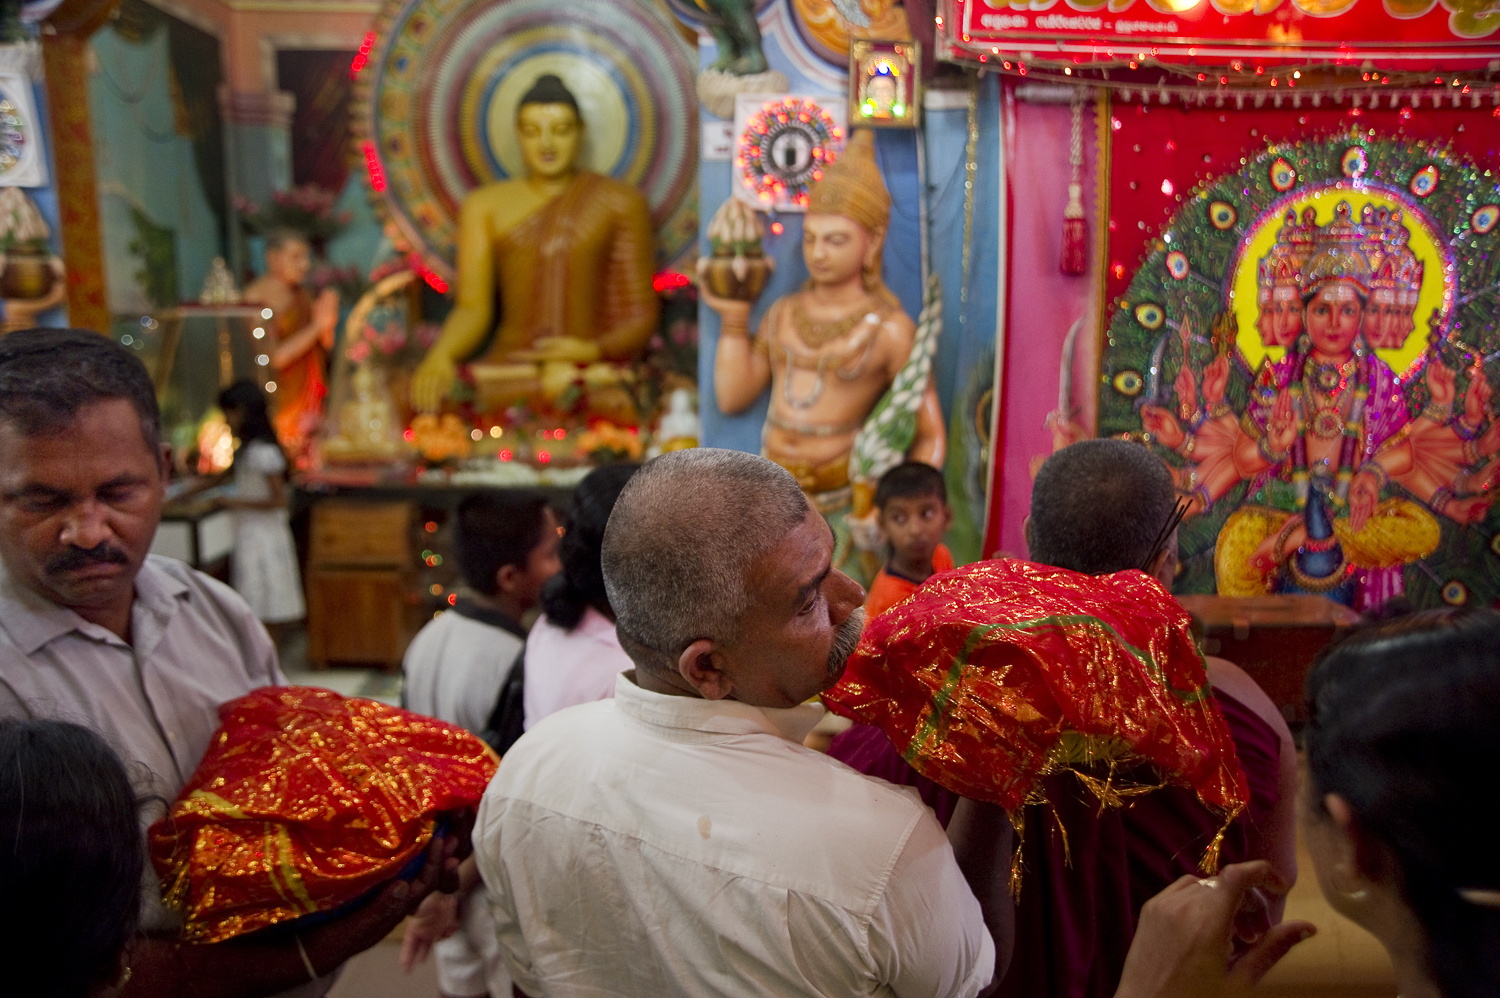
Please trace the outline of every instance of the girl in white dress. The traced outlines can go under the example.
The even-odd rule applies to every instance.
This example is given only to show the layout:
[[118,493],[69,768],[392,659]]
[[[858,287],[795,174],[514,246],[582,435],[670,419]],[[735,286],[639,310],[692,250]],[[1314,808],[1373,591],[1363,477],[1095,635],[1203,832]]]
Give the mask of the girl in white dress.
[[235,543],[231,566],[231,582],[262,622],[270,625],[291,623],[305,617],[305,607],[296,551],[289,525],[286,486],[287,462],[274,434],[263,392],[250,381],[239,381],[220,394],[219,403],[228,424],[240,443],[232,463],[233,493],[221,502],[234,513]]

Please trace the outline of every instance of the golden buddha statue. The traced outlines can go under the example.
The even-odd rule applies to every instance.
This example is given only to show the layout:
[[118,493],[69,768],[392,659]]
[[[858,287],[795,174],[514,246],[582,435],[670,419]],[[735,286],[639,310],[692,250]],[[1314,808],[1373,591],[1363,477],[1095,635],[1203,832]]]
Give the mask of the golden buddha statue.
[[[654,238],[648,206],[641,193],[628,185],[577,167],[585,130],[576,99],[557,76],[546,73],[522,97],[517,110],[517,134],[527,176],[486,185],[471,192],[462,204],[458,245],[457,302],[438,339],[413,375],[412,406],[424,412],[436,411],[455,382],[458,365],[471,359],[500,366],[516,360],[574,363],[630,359],[638,355],[655,329],[658,303],[652,285]],[[473,356],[493,331],[493,340],[481,358]],[[502,313],[497,326],[493,314],[497,289]]]
[[[703,300],[721,314],[722,324],[715,360],[715,388],[720,409],[727,414],[743,411],[770,385],[771,399],[762,438],[763,454],[792,472],[821,511],[829,513],[849,507],[852,498],[850,459],[861,429],[915,354],[916,326],[881,278],[881,260],[891,201],[875,161],[872,132],[859,130],[809,193],[808,212],[803,223],[803,256],[810,276],[804,287],[771,304],[753,341],[749,331],[750,302],[723,299],[701,288]],[[925,366],[915,374],[911,394],[916,436],[898,449],[913,459],[941,467],[947,442],[937,396]]]

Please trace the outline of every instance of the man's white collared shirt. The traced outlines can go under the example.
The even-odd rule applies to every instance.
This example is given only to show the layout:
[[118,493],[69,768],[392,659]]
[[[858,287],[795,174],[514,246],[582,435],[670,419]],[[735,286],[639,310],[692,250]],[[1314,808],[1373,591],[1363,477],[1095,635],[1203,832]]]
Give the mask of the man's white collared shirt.
[[913,792],[859,773],[800,744],[823,710],[815,705],[783,710],[651,693],[636,686],[629,672],[618,679],[615,699],[572,707],[544,719],[511,748],[485,795],[474,834],[475,851],[511,974],[525,992],[554,998],[578,996],[776,996],[904,996],[969,998],[990,982],[995,949],[939,823]]

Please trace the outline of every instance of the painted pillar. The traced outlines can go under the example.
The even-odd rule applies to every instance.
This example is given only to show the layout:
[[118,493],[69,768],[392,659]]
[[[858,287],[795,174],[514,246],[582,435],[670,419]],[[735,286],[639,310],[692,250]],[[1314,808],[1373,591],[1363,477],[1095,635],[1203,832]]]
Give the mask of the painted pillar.
[[107,331],[111,324],[105,293],[103,253],[88,91],[88,34],[43,33],[42,46],[52,126],[52,149],[61,224],[61,238],[67,271],[69,321],[76,327]]

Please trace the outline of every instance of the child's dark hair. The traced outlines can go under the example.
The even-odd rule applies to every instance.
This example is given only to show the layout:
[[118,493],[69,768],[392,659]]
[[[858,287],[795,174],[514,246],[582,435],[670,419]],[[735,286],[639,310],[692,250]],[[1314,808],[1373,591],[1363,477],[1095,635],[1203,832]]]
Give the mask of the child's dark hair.
[[1500,803],[1493,792],[1493,740],[1500,727],[1500,611],[1443,609],[1363,624],[1323,653],[1309,677],[1308,690],[1312,719],[1305,736],[1312,802],[1319,810],[1325,794],[1336,793],[1348,803],[1362,829],[1389,849],[1398,886],[1425,931],[1429,971],[1445,998],[1492,998],[1500,992],[1500,856],[1484,829],[1500,827]]
[[940,470],[926,463],[914,461],[906,461],[891,469],[880,478],[875,491],[874,505],[881,510],[891,498],[922,498],[934,496],[946,504],[947,492],[944,477]]
[[601,561],[601,553],[605,529],[618,496],[639,466],[632,464],[617,464],[597,468],[581,481],[573,494],[568,513],[567,529],[558,548],[563,570],[544,586],[541,599],[542,606],[550,622],[569,632],[577,627],[589,605],[613,618],[604,583]]
[[123,764],[98,733],[74,724],[45,720],[0,720],[0,897],[7,899],[0,913],[0,955],[8,981],[5,992],[45,998],[82,998],[113,979],[120,951],[136,930],[146,849],[139,823],[138,802]]
[[530,554],[542,540],[546,523],[545,512],[549,499],[540,492],[522,490],[470,495],[459,504],[456,517],[455,546],[460,569],[467,586],[485,595],[494,595],[497,590],[497,572],[506,565],[525,566]]
[[219,408],[227,413],[231,410],[238,411],[243,417],[237,434],[241,442],[241,449],[236,452],[235,461],[246,445],[258,440],[270,442],[280,448],[269,414],[268,405],[262,390],[250,380],[239,380],[221,392],[218,398]]

